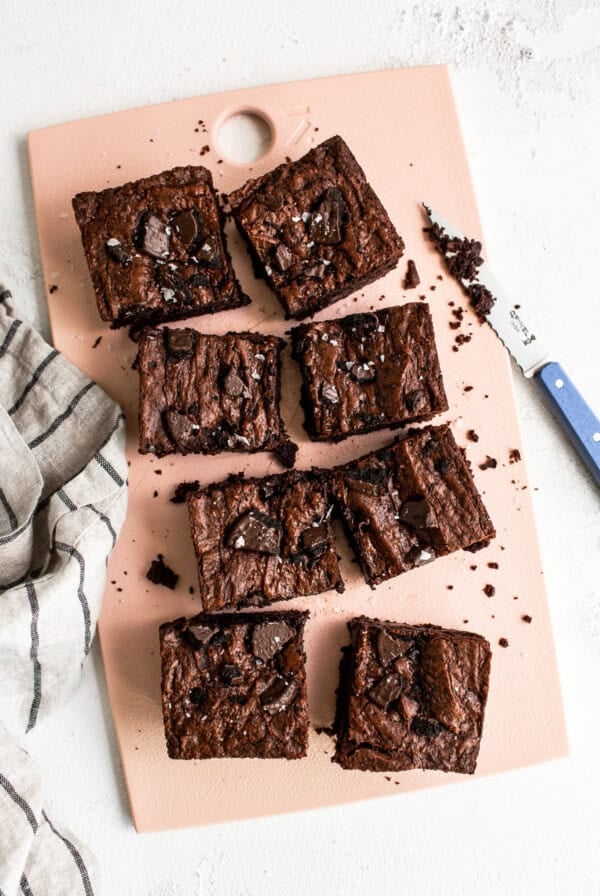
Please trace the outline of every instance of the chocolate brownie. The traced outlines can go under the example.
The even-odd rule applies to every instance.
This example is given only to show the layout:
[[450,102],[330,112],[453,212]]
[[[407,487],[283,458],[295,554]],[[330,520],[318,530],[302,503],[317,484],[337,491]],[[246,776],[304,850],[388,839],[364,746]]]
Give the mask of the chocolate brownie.
[[353,314],[343,318],[305,324],[292,329],[293,356],[300,362],[303,380],[302,401],[305,410],[306,428],[312,438],[318,440],[340,440],[350,435],[426,419],[448,409],[435,343],[432,319],[427,306],[421,303],[411,303],[370,313]]
[[246,479],[238,475],[200,490],[187,497],[193,543],[197,557],[201,600],[205,612],[249,605],[263,606],[279,600],[320,593],[334,588],[342,592],[344,588],[338,565],[331,520],[332,505],[328,477],[322,473],[294,471],[261,479]]
[[162,665],[162,707],[168,754],[172,759],[201,759],[225,757],[240,757],[297,759],[307,755],[308,723],[303,630],[309,613],[292,611],[287,613],[199,615],[191,619],[182,618],[160,626],[160,649]]
[[192,329],[146,329],[140,335],[137,364],[140,378],[139,409],[140,452],[162,456],[173,452],[213,454],[225,450],[254,452],[264,450],[273,451],[287,467],[293,465],[296,447],[289,439],[279,411],[281,371],[280,354],[285,346],[284,339],[253,333],[229,333],[223,336],[202,334]]
[[361,288],[394,268],[403,252],[404,244],[349,148],[340,136],[334,136],[312,149],[298,161],[285,163],[259,178],[251,180],[228,197],[234,219],[249,248],[256,270],[274,290],[288,317],[301,319]]
[[416,431],[384,448],[338,468],[334,476],[334,494],[340,507],[344,524],[367,581],[372,587],[392,577],[446,554],[475,545],[484,546],[496,533],[474,483],[465,453],[456,443],[447,424]]
[[204,168],[188,166],[176,168],[133,182],[98,192],[81,192],[73,198],[73,205],[95,291],[100,317],[115,327],[157,323],[247,305],[250,300],[242,291],[233,271],[223,229],[223,220],[209,170]]
[[445,629],[431,625],[409,625],[359,617],[348,622],[352,643],[344,650],[341,664],[336,717],[334,728],[337,744],[334,758],[343,768],[367,771],[401,771],[414,768],[433,769],[471,774],[475,771],[480,746],[488,687],[491,653],[488,641],[478,634]]

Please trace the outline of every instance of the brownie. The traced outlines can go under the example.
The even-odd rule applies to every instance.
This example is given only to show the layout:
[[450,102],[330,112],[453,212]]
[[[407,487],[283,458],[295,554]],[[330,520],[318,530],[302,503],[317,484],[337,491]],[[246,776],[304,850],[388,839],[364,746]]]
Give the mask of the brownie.
[[223,217],[219,208],[210,172],[205,167],[181,167],[99,192],[81,192],[74,197],[73,205],[95,291],[100,317],[115,326],[151,324],[234,308],[248,304],[250,300],[242,291],[233,271],[223,228]]
[[409,625],[359,617],[348,622],[352,643],[343,651],[335,722],[336,748],[334,760],[346,769],[393,772],[416,768],[458,772],[472,774],[475,770],[480,745],[488,687],[491,653],[488,641],[478,634],[446,629],[431,625]]
[[289,161],[260,177],[249,181],[228,197],[234,219],[249,248],[257,273],[265,278],[284,308],[287,317],[301,319],[361,288],[382,276],[395,267],[403,252],[404,244],[354,156],[341,137],[334,136],[312,149],[298,161]]
[[200,598],[205,611],[250,605],[263,606],[279,600],[320,593],[334,588],[342,592],[344,588],[338,565],[331,520],[332,504],[328,477],[322,473],[293,471],[260,479],[246,479],[239,475],[209,486],[187,496],[192,538],[198,564]]
[[302,399],[308,434],[315,440],[339,440],[351,435],[427,419],[448,409],[435,342],[432,319],[427,306],[422,303],[410,303],[369,313],[353,314],[343,318],[300,325],[292,329],[293,356],[299,361],[303,380]]
[[341,511],[345,527],[368,583],[373,587],[385,580],[446,554],[473,546],[484,546],[496,533],[475,485],[464,450],[457,445],[448,424],[412,432],[385,448],[338,468],[333,477],[334,494]]
[[140,335],[137,363],[140,379],[139,406],[139,452],[162,456],[173,452],[214,454],[225,450],[254,452],[266,450],[273,451],[286,466],[292,466],[297,448],[290,441],[280,414],[281,353],[286,342],[276,337],[254,333],[229,333],[225,335],[206,335],[189,328],[145,328]]
[[280,758],[297,759],[307,755],[308,723],[303,630],[309,613],[293,612],[199,615],[191,619],[181,618],[160,626],[160,648],[162,667],[162,707],[168,754],[172,759],[202,759],[226,757]]

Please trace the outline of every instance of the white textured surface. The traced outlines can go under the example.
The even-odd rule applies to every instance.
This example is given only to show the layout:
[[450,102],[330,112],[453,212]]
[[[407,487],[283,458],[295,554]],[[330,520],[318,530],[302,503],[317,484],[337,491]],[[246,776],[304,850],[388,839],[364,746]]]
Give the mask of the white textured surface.
[[[301,4],[146,0],[142,3],[2,0],[0,70],[0,276],[22,302],[22,314],[46,324],[24,142],[28,129],[127,107],[261,83],[420,63],[449,62],[490,254],[516,301],[526,302],[543,335],[595,408],[600,410],[598,248],[600,128],[600,8],[597,2],[527,0],[410,3],[306,0]],[[413,894],[600,894],[600,780],[598,766],[600,678],[600,505],[597,492],[550,421],[529,384],[515,382],[531,479],[555,628],[571,744],[570,760],[463,785],[317,813],[179,833],[139,836],[131,828],[97,649],[75,701],[29,738],[28,746],[44,773],[53,811],[93,846],[104,870],[106,896],[256,896],[406,892]]]

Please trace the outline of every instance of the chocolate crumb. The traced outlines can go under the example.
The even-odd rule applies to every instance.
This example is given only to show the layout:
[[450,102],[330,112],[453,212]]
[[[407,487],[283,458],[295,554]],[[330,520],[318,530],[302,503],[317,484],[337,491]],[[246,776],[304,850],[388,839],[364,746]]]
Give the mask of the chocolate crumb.
[[511,464],[521,461],[521,455],[519,449],[511,449],[509,453],[509,461]]
[[97,348],[100,343],[102,339],[102,336],[98,336],[92,346],[92,350],[93,349]]
[[178,504],[185,503],[187,494],[197,491],[199,487],[199,483],[198,479],[193,481],[186,481],[182,482],[177,485],[171,498],[169,502]]
[[498,642],[501,647],[506,648],[510,645],[508,641],[505,637],[501,637]]
[[467,437],[470,441],[474,442],[478,442],[479,441],[479,437],[475,430],[471,429],[467,431]]
[[145,577],[154,584],[161,585],[174,591],[180,576],[174,572],[164,561],[162,554],[158,554],[156,559],[152,561]]
[[494,586],[490,584],[486,584],[483,589],[483,591],[486,595],[486,596],[491,598],[495,595],[496,591],[496,590]]
[[412,289],[417,287],[421,281],[414,260],[410,259],[407,264],[407,269],[404,281],[404,289]]
[[482,470],[493,469],[497,467],[497,460],[487,455],[485,461],[481,464],[479,464],[479,469]]
[[526,623],[530,624],[532,622],[532,618],[529,614],[525,614],[521,616],[521,620]]

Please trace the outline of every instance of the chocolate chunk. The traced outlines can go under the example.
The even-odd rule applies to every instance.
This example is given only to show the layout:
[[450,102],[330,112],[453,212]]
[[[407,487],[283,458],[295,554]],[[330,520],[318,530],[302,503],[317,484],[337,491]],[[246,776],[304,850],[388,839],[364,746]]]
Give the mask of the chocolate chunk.
[[249,393],[242,379],[230,367],[223,381],[223,389],[228,396],[236,398],[244,395],[248,397]]
[[141,249],[147,254],[154,258],[161,259],[169,255],[169,234],[165,225],[157,216],[150,212],[143,216],[140,228],[140,241]]
[[273,265],[282,273],[289,269],[293,261],[293,255],[289,248],[284,243],[279,243],[273,255]]
[[197,337],[194,331],[187,329],[165,329],[166,339],[166,347],[170,356],[177,360],[180,360],[193,354],[196,346]]
[[412,413],[420,411],[427,403],[427,396],[424,390],[420,389],[416,389],[408,393],[404,396],[404,403],[408,411]]
[[273,211],[277,211],[282,207],[283,203],[283,199],[281,194],[275,193],[268,193],[260,197],[260,201],[268,208]]
[[179,577],[164,561],[162,554],[158,554],[156,559],[152,561],[145,577],[154,584],[161,585],[172,590],[176,587]]
[[393,637],[383,630],[378,633],[377,642],[377,649],[379,660],[382,666],[385,667],[396,658],[403,656],[410,647],[410,641]]
[[174,217],[172,223],[179,239],[184,245],[189,246],[197,239],[199,232],[198,220],[194,211],[190,210],[186,210],[181,212]]
[[158,266],[156,273],[156,280],[163,298],[165,302],[169,303],[184,302],[190,302],[191,298],[187,285],[181,273],[170,266]]
[[176,504],[185,503],[187,494],[192,493],[198,490],[200,485],[198,480],[192,481],[185,481],[178,484],[175,489],[173,495],[170,499],[170,502]]
[[439,473],[443,475],[447,474],[451,471],[453,466],[451,461],[449,457],[441,456],[434,464],[434,469]]
[[242,670],[238,666],[231,664],[225,664],[221,667],[220,676],[224,684],[231,684],[244,678]]
[[255,657],[261,660],[266,661],[275,656],[295,634],[295,630],[283,622],[268,622],[253,626],[252,633],[252,652]]
[[417,287],[421,282],[414,260],[408,260],[407,267],[407,271],[405,276],[404,285],[404,289],[412,289]]
[[263,709],[271,715],[278,713],[291,705],[297,695],[298,689],[297,684],[293,681],[289,683],[281,677],[278,677],[261,693],[260,698]]
[[201,706],[205,700],[205,694],[203,690],[197,687],[190,689],[189,695],[189,699],[191,703],[197,706]]
[[227,540],[227,545],[236,549],[240,549],[275,555],[279,554],[280,545],[282,534],[282,528],[279,522],[256,510],[251,510],[242,515],[231,527]]
[[320,244],[331,245],[339,243],[342,238],[342,219],[344,208],[343,198],[340,190],[336,186],[328,189],[312,217],[310,222],[309,233],[310,240]]
[[417,716],[413,720],[411,726],[411,730],[416,734],[423,737],[431,738],[435,737],[441,733],[444,727],[435,719],[429,719]]
[[131,261],[131,258],[123,248],[119,240],[111,238],[107,240],[105,245],[107,253],[112,259],[124,265],[128,265]]
[[191,625],[184,631],[187,637],[194,647],[202,647],[206,645],[217,632],[218,628],[200,625]]
[[339,394],[334,384],[328,383],[323,383],[321,390],[321,399],[332,404],[338,404],[340,399],[339,398]]
[[[173,410],[167,410],[163,416],[165,427],[178,448],[183,452],[194,449],[198,441],[203,436],[208,439],[206,432],[202,433],[198,424],[193,417],[181,412]],[[215,433],[215,443],[222,441],[217,438],[218,433]]]
[[481,464],[479,464],[479,469],[482,470],[493,469],[497,467],[497,460],[487,455],[485,461]]
[[212,268],[218,268],[222,266],[222,260],[219,243],[217,237],[213,235],[209,235],[195,252],[194,256],[200,264],[204,264]]
[[398,698],[402,692],[402,681],[398,675],[392,673],[381,678],[371,689],[367,695],[370,700],[383,710],[386,710],[389,704]]
[[308,527],[307,529],[303,530],[300,536],[300,545],[303,551],[312,555],[318,554],[320,556],[329,544],[329,534],[327,525],[322,525]]
[[374,366],[357,362],[358,363],[354,363],[350,371],[353,377],[359,382],[368,382],[373,381],[376,377],[376,372]]
[[303,272],[306,277],[317,279],[322,279],[325,273],[326,265],[322,262],[317,262],[305,268]]
[[402,503],[399,510],[399,518],[400,522],[409,527],[415,529],[421,529],[431,527],[434,522],[429,504],[423,496],[418,498],[408,499]]

